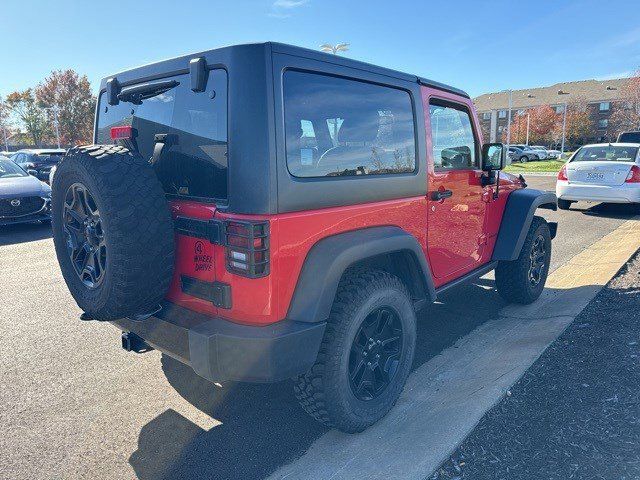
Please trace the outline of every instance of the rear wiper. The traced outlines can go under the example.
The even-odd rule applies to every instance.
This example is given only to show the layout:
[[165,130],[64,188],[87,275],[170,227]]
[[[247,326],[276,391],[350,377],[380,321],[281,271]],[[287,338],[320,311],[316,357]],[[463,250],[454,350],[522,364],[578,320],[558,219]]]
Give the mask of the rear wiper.
[[151,83],[147,83],[123,88],[117,96],[118,99],[122,101],[131,103],[138,105],[142,104],[142,101],[156,96],[166,92],[179,85],[180,83],[175,80],[166,81]]

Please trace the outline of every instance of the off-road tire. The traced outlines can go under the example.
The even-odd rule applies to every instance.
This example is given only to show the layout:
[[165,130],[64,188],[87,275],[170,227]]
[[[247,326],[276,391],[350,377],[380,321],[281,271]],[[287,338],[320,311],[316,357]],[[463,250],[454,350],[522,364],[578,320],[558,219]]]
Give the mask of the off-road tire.
[[[538,299],[542,292],[548,275],[551,255],[551,234],[547,222],[542,217],[534,216],[520,254],[516,260],[499,262],[495,272],[496,283],[499,294],[510,303],[529,304]],[[545,251],[544,266],[541,273],[539,283],[533,287],[529,279],[529,269],[531,265],[531,253],[535,241],[539,236],[543,236]]]
[[[174,257],[174,235],[172,219],[162,187],[150,164],[138,154],[116,145],[91,145],[71,149],[57,167],[56,180],[52,187],[52,224],[55,249],[64,279],[78,306],[92,318],[99,320],[112,320],[151,312],[155,310],[168,290],[173,275]],[[93,288],[86,286],[78,275],[69,256],[66,237],[63,230],[65,197],[70,187],[75,184],[82,184],[93,198],[100,215],[106,252],[104,275],[101,283]]]
[[[324,425],[349,433],[362,431],[386,415],[396,402],[409,375],[415,351],[416,333],[416,315],[407,289],[399,278],[380,270],[366,269],[346,273],[339,286],[316,362],[308,372],[297,377],[294,388],[295,394],[304,410]],[[402,348],[397,369],[386,389],[376,398],[364,401],[354,395],[348,377],[348,365],[352,342],[367,314],[382,306],[389,307],[397,313],[402,325]]]
[[573,202],[568,200],[558,199],[557,202],[558,208],[561,210],[569,210],[571,205]]

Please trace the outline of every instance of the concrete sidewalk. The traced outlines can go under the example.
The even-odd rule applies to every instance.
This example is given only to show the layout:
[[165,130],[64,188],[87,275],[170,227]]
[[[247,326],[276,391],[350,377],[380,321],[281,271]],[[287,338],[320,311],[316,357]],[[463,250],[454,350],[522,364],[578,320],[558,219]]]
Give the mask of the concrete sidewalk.
[[540,299],[531,306],[507,306],[500,313],[499,317],[486,323],[413,372],[399,402],[386,418],[362,434],[352,435],[331,431],[320,438],[300,459],[276,471],[270,478],[305,479],[311,478],[334,479],[384,479],[388,478],[423,479],[429,476],[455,449],[473,429],[484,415],[524,373],[549,345],[555,340],[640,246],[640,217],[635,217],[583,251],[550,275],[545,291]]

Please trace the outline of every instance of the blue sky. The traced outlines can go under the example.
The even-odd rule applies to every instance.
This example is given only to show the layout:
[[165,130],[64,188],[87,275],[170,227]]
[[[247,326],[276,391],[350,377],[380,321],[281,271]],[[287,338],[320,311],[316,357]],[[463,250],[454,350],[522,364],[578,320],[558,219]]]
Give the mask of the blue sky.
[[438,80],[464,89],[473,95],[509,88],[524,88],[564,81],[625,76],[640,67],[640,11],[637,0],[537,1],[483,1],[333,0],[180,0],[129,0],[111,2],[88,0],[3,0],[0,9],[3,52],[1,56],[0,95],[36,84],[53,69],[72,68],[88,76],[95,89],[102,77],[126,68],[182,54],[230,44],[272,40],[313,48],[323,43],[349,42],[351,46],[346,56]]

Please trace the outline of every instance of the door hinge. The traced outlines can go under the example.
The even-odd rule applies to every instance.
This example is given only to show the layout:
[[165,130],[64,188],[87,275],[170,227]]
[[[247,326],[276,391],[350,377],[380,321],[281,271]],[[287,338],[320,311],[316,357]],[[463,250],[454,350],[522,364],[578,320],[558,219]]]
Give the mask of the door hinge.
[[223,221],[215,219],[204,220],[178,216],[174,222],[174,226],[177,233],[193,237],[209,240],[212,244],[221,245],[225,245],[225,225]]

